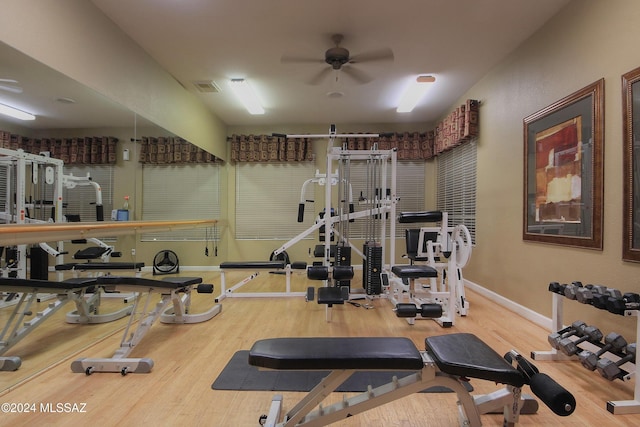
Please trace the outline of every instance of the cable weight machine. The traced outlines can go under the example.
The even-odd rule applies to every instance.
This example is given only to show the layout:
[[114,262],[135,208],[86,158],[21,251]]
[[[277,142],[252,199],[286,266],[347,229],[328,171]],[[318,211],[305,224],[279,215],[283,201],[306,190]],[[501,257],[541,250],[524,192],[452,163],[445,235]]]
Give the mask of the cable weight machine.
[[[386,257],[386,233],[387,221],[391,218],[390,225],[389,254],[392,258],[395,253],[395,213],[397,201],[396,190],[396,170],[397,150],[379,150],[375,144],[370,150],[349,150],[344,146],[336,146],[336,138],[377,138],[381,134],[337,134],[335,125],[331,125],[329,134],[277,135],[288,138],[328,138],[327,151],[326,175],[316,174],[316,178],[307,181],[305,185],[313,181],[325,186],[325,204],[324,213],[315,224],[274,251],[274,256],[280,254],[316,230],[324,229],[326,236],[323,247],[322,264],[327,270],[331,268],[332,260],[330,232],[337,236],[334,265],[339,266],[351,265],[353,252],[363,259],[363,287],[368,295],[379,295],[382,290],[380,274],[384,268]],[[364,208],[356,211],[352,194],[351,177],[353,163],[357,161],[366,163],[366,186],[361,192],[357,205]],[[358,219],[364,219],[365,241],[362,251],[351,242],[349,225]],[[298,212],[298,221],[304,215],[304,187]],[[337,201],[335,214],[331,214],[334,200],[333,186],[337,187]],[[350,281],[342,279],[336,282],[338,286],[350,286]],[[333,169],[336,173],[330,174]]]

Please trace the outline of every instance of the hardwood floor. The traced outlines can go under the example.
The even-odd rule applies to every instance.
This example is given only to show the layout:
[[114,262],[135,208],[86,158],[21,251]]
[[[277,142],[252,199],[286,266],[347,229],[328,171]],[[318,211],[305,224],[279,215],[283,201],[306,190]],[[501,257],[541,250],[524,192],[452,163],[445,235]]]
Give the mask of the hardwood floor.
[[[71,305],[57,313],[7,354],[23,357],[23,365],[17,372],[0,372],[0,402],[14,404],[34,404],[37,411],[28,413],[2,413],[0,425],[23,426],[43,425],[68,426],[86,425],[117,426],[163,425],[241,427],[258,425],[258,416],[267,412],[273,392],[211,390],[211,385],[236,350],[248,349],[259,338],[292,336],[407,336],[421,349],[427,336],[460,332],[474,333],[502,355],[513,348],[527,357],[531,351],[548,349],[547,339],[548,331],[468,290],[469,316],[457,319],[455,327],[444,329],[433,321],[421,320],[412,326],[395,316],[388,301],[381,299],[372,300],[372,310],[350,305],[334,306],[331,323],[325,322],[325,307],[298,297],[276,298],[227,298],[222,301],[223,311],[208,322],[184,325],[156,323],[130,357],[151,357],[155,364],[152,373],[126,375],[99,373],[89,376],[70,372],[70,362],[80,357],[110,357],[119,345],[125,320],[99,325],[71,325],[64,323],[64,313],[72,309]],[[608,381],[582,367],[578,360],[563,362],[535,361],[536,366],[570,390],[577,399],[577,409],[570,417],[560,418],[542,404],[537,414],[520,416],[520,425],[562,425],[635,426],[640,424],[640,415],[612,415],[605,409],[607,400],[632,400],[634,382]],[[334,424],[342,426],[437,426],[458,425],[455,393],[425,394],[412,395]],[[284,276],[262,273],[237,292],[284,291]],[[194,295],[192,312],[203,311],[212,305],[220,283],[218,273],[206,272],[201,275],[216,286],[215,293]],[[40,404],[75,403],[83,413],[45,413],[40,411]],[[476,393],[490,392],[500,387],[487,381],[471,380]],[[292,290],[304,290],[310,283],[302,273],[293,273]],[[305,394],[287,392],[283,393],[285,411],[290,408]],[[501,415],[483,415],[483,426],[502,426]],[[249,273],[235,272],[227,275],[227,283],[231,285]],[[4,320],[9,308],[0,309],[0,320]],[[328,402],[342,399],[343,394],[333,394]],[[199,276],[198,272],[183,272],[183,276]]]

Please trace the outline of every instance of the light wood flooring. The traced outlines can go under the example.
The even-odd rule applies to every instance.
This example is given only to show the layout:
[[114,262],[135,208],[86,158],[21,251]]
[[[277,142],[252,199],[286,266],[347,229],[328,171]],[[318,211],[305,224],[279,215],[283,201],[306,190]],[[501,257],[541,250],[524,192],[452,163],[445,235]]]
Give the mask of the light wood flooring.
[[[249,349],[256,340],[269,337],[346,336],[403,336],[411,338],[421,349],[427,336],[460,332],[474,333],[502,355],[513,348],[528,357],[531,351],[548,349],[547,339],[548,331],[473,292],[467,291],[470,307],[469,316],[457,318],[455,327],[444,329],[431,320],[421,320],[412,325],[396,317],[389,302],[383,299],[372,300],[372,310],[350,305],[334,306],[330,324],[325,319],[325,306],[296,297],[278,298],[227,298],[222,301],[223,311],[208,322],[187,325],[155,324],[130,357],[150,357],[155,363],[152,373],[126,375],[99,373],[89,376],[70,372],[70,362],[81,357],[110,357],[119,345],[126,319],[99,325],[65,324],[64,316],[73,306],[65,307],[6,354],[23,358],[21,369],[14,372],[0,372],[0,403],[33,405],[62,403],[84,405],[84,413],[3,413],[0,417],[0,426],[88,426],[208,426],[233,427],[258,426],[258,417],[268,411],[273,392],[211,390],[211,385],[233,354],[238,350]],[[578,360],[563,362],[535,361],[536,366],[570,390],[577,399],[577,409],[571,417],[559,418],[542,404],[537,414],[520,416],[520,425],[640,426],[640,415],[613,415],[606,411],[606,401],[633,399],[633,382],[607,381],[594,372],[584,370]],[[401,399],[334,424],[338,426],[458,426],[455,393],[429,394],[420,393]],[[201,276],[216,287],[214,294],[194,295],[193,312],[203,311],[214,303],[213,298],[219,291],[219,272],[181,272],[185,276]],[[263,272],[239,291],[284,291],[284,277]],[[471,380],[476,394],[497,390],[499,386],[486,381]],[[293,290],[303,291],[310,283],[301,272],[292,274]],[[285,410],[290,409],[305,393],[283,392]],[[483,426],[501,426],[503,418],[499,415],[483,415]],[[228,287],[251,272],[227,274]],[[117,300],[105,300],[103,313],[111,305],[124,303]],[[4,307],[0,312],[0,322],[4,323],[10,309]],[[341,394],[331,396],[329,402],[343,398]]]

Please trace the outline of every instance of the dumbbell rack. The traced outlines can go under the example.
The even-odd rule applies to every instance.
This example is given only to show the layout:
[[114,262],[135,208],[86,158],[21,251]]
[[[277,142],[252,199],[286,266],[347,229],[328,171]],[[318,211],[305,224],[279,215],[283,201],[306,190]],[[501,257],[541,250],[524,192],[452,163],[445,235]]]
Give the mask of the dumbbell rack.
[[[633,370],[627,370],[627,374],[622,377],[623,381],[628,381],[635,377],[634,400],[612,401],[608,401],[606,409],[614,415],[627,414],[636,414],[640,413],[640,382],[636,376],[637,370],[634,363],[629,363],[634,366]],[[559,331],[565,327],[563,324],[563,300],[568,299],[561,295],[552,291],[552,332]],[[531,358],[535,360],[569,360],[574,356],[567,356],[552,347],[550,351],[531,351]],[[625,310],[623,315],[628,317],[631,316],[636,317],[637,321],[636,330],[636,343],[640,342],[640,314],[639,310]]]

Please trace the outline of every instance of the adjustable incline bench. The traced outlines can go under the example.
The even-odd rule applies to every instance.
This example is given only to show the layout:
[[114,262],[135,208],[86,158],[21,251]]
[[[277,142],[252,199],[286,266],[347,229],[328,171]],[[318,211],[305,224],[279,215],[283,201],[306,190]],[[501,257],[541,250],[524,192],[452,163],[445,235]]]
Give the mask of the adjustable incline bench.
[[[574,411],[576,403],[572,395],[548,376],[539,372],[533,365],[514,351],[502,357],[474,335],[459,333],[425,338],[426,351],[419,351],[410,339],[397,337],[279,338],[258,340],[249,352],[249,364],[262,368],[280,370],[330,370],[330,374],[285,415],[283,421],[278,423],[282,406],[282,395],[274,395],[269,414],[260,417],[260,423],[266,426],[324,426],[434,386],[446,387],[457,394],[461,425],[474,427],[481,425],[480,415],[499,411],[504,414],[504,426],[514,426],[522,413],[535,413],[539,407],[534,399],[522,396],[521,389],[524,384],[529,384],[533,392],[557,415],[568,416]],[[390,383],[378,387],[337,403],[311,411],[349,377],[358,370],[409,371],[415,372],[399,379],[395,376]],[[486,395],[472,396],[462,384],[470,378],[477,378],[507,385],[506,387]]]
[[[2,357],[6,352],[70,301],[75,302],[76,310],[67,314],[66,319],[67,323],[81,323],[85,324],[110,322],[121,318],[131,313],[133,306],[129,305],[114,312],[102,314],[97,314],[102,290],[93,278],[72,278],[61,282],[44,280],[4,277],[0,279],[0,291],[19,294],[17,302],[14,306],[13,310],[0,334],[0,371],[10,371],[17,370],[21,364],[21,359],[17,357]],[[38,299],[38,295],[43,293],[56,295],[55,301],[49,302],[47,308],[33,316],[32,306]],[[86,292],[93,287],[93,293]]]
[[[220,313],[222,308],[221,304],[215,304],[206,312],[190,315],[189,310],[191,299],[191,293],[194,288],[200,293],[213,293],[213,285],[207,284],[202,284],[202,278],[196,277],[169,277],[159,280],[134,277],[100,276],[95,279],[97,284],[111,287],[117,290],[125,290],[132,291],[137,293],[132,314],[126,327],[119,347],[111,358],[81,358],[71,363],[71,370],[76,373],[84,373],[88,375],[97,372],[120,372],[123,376],[129,373],[149,373],[153,366],[153,360],[148,358],[129,358],[128,356],[140,342],[158,318],[164,323],[170,323],[183,324],[205,322]],[[151,299],[160,294],[160,299],[151,310]]]

